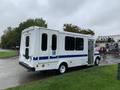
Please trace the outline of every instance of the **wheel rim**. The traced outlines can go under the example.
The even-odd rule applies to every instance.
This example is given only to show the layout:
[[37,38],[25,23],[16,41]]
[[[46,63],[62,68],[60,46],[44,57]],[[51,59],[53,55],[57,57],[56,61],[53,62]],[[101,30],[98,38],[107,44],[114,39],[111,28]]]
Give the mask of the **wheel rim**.
[[60,68],[60,73],[64,73],[66,71],[66,67],[63,65],[61,65]]

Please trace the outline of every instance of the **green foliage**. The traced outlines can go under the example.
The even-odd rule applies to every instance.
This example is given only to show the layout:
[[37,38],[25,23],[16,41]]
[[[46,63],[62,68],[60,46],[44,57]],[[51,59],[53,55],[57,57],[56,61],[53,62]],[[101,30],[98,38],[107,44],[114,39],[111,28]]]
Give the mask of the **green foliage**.
[[18,55],[18,52],[16,51],[0,51],[0,58],[6,58],[13,57]]
[[86,30],[80,30],[79,34],[80,33],[83,34],[87,34],[94,35],[95,33],[90,29]]
[[81,29],[81,28],[75,25],[69,24],[64,24],[63,28],[64,30],[65,31],[77,33],[83,34],[87,34],[94,35],[95,33],[90,29],[84,30],[86,29]]
[[2,37],[1,38],[1,42],[2,40],[1,45],[3,48],[13,48],[16,44],[18,42],[14,42],[16,41],[17,34],[15,30],[13,28],[9,27],[8,27],[6,31]]
[[65,32],[66,31],[71,32],[79,33],[80,28],[78,26],[70,24],[64,24],[63,28]]
[[20,46],[21,33],[22,31],[23,30],[31,26],[36,26],[43,27],[47,28],[47,24],[46,21],[41,18],[37,18],[35,19],[29,19],[19,24],[19,26],[14,28],[10,27],[8,27],[6,31],[5,31],[3,36],[1,38],[1,47],[4,48],[8,48],[10,49],[13,48],[11,49],[16,48],[16,46]]

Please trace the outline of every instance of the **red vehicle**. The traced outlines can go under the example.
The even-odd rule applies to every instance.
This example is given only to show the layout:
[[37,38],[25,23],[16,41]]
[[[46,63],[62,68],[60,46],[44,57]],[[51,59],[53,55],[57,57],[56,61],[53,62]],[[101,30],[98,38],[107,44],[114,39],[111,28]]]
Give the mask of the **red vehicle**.
[[99,50],[99,53],[102,54],[106,54],[107,52],[106,48],[105,47],[101,47]]

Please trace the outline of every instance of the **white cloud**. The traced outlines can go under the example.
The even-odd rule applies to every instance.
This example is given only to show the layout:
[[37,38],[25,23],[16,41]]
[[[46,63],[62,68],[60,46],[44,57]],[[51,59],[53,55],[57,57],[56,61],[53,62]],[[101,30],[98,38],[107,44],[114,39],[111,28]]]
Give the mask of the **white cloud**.
[[120,24],[120,1],[118,0],[1,0],[0,3],[1,3],[0,8],[1,15],[0,16],[0,36],[1,36],[4,30],[9,26],[18,26],[20,22],[21,22],[29,18],[36,18],[43,17],[48,22],[48,26],[51,28],[56,29],[62,29],[63,24],[66,23],[72,23],[84,28],[90,28],[94,30],[95,30],[96,34],[99,35],[120,34],[120,27],[119,22]]

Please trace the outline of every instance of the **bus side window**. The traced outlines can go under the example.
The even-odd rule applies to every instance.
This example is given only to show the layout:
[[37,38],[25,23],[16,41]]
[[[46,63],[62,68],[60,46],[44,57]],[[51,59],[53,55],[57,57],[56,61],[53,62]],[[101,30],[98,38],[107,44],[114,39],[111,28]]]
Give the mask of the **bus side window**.
[[52,50],[56,50],[57,46],[57,36],[56,35],[52,35]]
[[84,42],[83,38],[76,38],[76,45],[75,43],[76,47],[76,50],[83,50],[84,48]]
[[46,33],[44,33],[42,34],[42,38],[41,47],[42,51],[46,51],[47,49],[47,43],[48,37]]
[[70,50],[70,51],[75,49],[75,38],[74,37],[66,36],[65,39],[65,50]]

